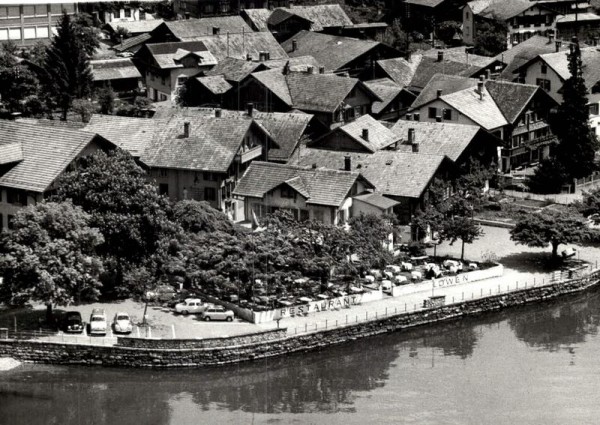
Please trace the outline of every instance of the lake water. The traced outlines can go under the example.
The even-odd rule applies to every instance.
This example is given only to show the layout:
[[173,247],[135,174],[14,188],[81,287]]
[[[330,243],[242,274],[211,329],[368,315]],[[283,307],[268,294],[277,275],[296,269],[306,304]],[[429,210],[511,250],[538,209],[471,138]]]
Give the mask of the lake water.
[[459,321],[370,338],[323,350],[214,369],[141,370],[25,365],[0,373],[0,425],[36,424],[98,424],[102,425],[139,424],[366,424],[597,424],[600,420],[600,341],[598,337],[600,318],[600,294],[598,290],[547,304],[523,307]]

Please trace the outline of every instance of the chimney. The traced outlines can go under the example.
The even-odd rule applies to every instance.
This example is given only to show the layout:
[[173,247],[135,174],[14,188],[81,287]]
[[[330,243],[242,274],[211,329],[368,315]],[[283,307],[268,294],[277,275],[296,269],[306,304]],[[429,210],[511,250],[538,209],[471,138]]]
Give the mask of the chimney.
[[319,73],[321,74],[325,74],[325,68],[324,66],[320,66],[319,69]]
[[122,34],[118,37],[120,38],[120,43],[123,44],[124,38]]
[[184,121],[184,135],[183,133],[184,138],[189,138],[190,134],[190,122],[186,121],[185,123]]
[[442,96],[443,92],[443,90],[441,89],[437,89],[437,98],[440,98]]
[[405,119],[408,121],[412,121],[413,115],[411,113],[407,113],[405,116]]
[[263,62],[267,60],[267,52],[264,51],[260,51],[259,54],[259,62]]
[[437,117],[436,115],[436,122],[441,123],[442,121],[442,117],[438,115]]
[[298,44],[296,39],[293,39],[292,42],[292,52],[295,52],[297,50]]
[[369,140],[369,130],[367,128],[363,128],[362,131],[362,138],[367,141]]
[[408,143],[412,145],[413,144],[415,143],[415,129],[413,128],[409,128],[408,131]]
[[252,61],[252,55],[249,53],[247,53],[246,58],[247,61]]
[[351,156],[347,155],[344,158],[344,170],[347,171],[351,171]]
[[480,100],[483,100],[483,93],[484,83],[481,81],[479,81],[477,85],[477,89],[480,96]]
[[310,65],[308,65],[307,68],[307,73],[309,74],[313,74],[314,72],[314,67]]
[[489,69],[487,69],[485,73],[486,73],[486,79],[489,80],[491,79],[491,70]]
[[221,118],[222,114],[222,110],[220,108],[216,108],[215,111],[215,117],[217,118]]
[[265,51],[265,57],[267,61],[270,60],[270,51]]
[[550,32],[548,35],[548,43],[552,43],[554,40],[554,33]]
[[189,20],[191,15],[190,16],[190,12],[185,12],[185,19],[188,20]]
[[444,59],[444,52],[442,51],[438,51],[437,57],[437,61],[440,62],[442,62]]
[[419,112],[415,112],[413,115],[414,121],[420,121],[420,114]]
[[559,52],[562,46],[562,41],[560,40],[556,40],[555,43],[555,52]]
[[247,103],[247,115],[251,117],[253,116],[253,103]]
[[485,81],[485,77],[484,75],[480,75],[479,77],[479,81],[481,82]]
[[316,169],[317,168],[317,164],[315,163],[312,164],[312,169]]
[[219,35],[220,33],[220,27],[213,27],[212,30],[213,35]]
[[419,151],[419,143],[415,143],[417,142],[413,143],[412,144],[412,152],[414,153],[418,153]]

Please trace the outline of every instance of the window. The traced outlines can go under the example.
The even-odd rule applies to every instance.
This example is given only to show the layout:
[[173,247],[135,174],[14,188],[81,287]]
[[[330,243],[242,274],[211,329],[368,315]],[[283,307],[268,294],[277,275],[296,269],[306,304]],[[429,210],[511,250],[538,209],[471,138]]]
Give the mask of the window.
[[27,192],[23,190],[9,189],[6,190],[7,196],[7,203],[12,204],[16,204],[20,205],[27,206]]
[[159,195],[164,195],[168,196],[169,192],[169,188],[168,184],[162,183],[160,184],[159,185]]
[[166,169],[160,169],[159,172],[160,177],[167,177],[168,175],[168,170]]
[[593,104],[588,105],[590,115],[599,115],[599,104],[597,103]]
[[213,13],[214,9],[212,4],[206,4],[204,7],[205,14],[206,13]]
[[219,175],[215,173],[208,172],[204,172],[203,175],[203,179],[206,181],[212,181],[216,182],[219,181]]
[[49,38],[49,34],[48,27],[37,27],[36,32],[37,38]]
[[7,17],[9,18],[13,18],[20,17],[20,10],[19,6],[10,6],[12,7],[7,7]]
[[281,189],[281,196],[282,198],[295,199],[296,197],[296,191],[291,188],[287,186],[282,186]]
[[465,26],[464,32],[465,36],[468,36],[466,37],[470,36],[470,31],[469,26]]
[[120,17],[120,10],[116,10],[118,11],[114,11],[113,14],[114,19],[119,19]]
[[126,18],[130,18],[132,16],[131,9],[129,8],[125,8],[124,11],[124,15]]
[[543,74],[547,74],[547,65],[545,64],[541,64],[541,73]]
[[52,15],[59,15],[62,13],[62,9],[61,4],[55,3],[51,3],[50,6],[50,10]]
[[9,28],[8,33],[9,39],[12,40],[20,40],[21,38],[21,29],[19,28]]
[[431,119],[436,119],[437,115],[437,108],[433,107],[429,107],[428,112],[428,117]]
[[8,40],[8,29],[0,29],[0,41],[3,41]]
[[538,78],[537,80],[536,78],[536,85],[537,85],[546,91],[551,91],[551,84],[550,80]]
[[307,210],[301,209],[300,212],[300,221],[308,221],[309,219],[309,211]]
[[216,199],[216,189],[214,188],[206,187],[204,190],[204,200],[209,201],[215,201]]
[[24,28],[24,39],[35,39],[36,37],[36,29],[35,27],[31,27],[29,28]]
[[467,20],[470,19],[470,15],[468,11],[466,13],[466,18]]
[[35,16],[35,6],[33,5],[24,5],[23,8],[23,15],[26,17],[30,17]]
[[177,86],[183,86],[187,80],[187,76],[179,76],[177,79]]
[[35,8],[35,15],[38,16],[46,16],[48,12],[48,8],[47,5],[43,4],[41,5],[36,5]]
[[452,110],[450,109],[445,109],[447,108],[443,109],[443,119],[446,120],[452,120]]
[[354,113],[355,117],[358,117],[362,115],[362,106],[355,106],[354,109]]

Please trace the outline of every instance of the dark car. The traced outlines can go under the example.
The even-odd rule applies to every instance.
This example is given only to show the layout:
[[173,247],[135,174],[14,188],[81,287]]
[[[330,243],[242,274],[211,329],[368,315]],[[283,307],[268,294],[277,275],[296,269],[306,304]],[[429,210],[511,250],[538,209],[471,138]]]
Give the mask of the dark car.
[[65,313],[62,320],[62,324],[61,329],[66,333],[82,333],[84,330],[84,324],[82,320],[82,317],[80,313],[76,311],[71,311]]
[[149,290],[145,293],[146,299],[151,302],[154,301],[163,302],[167,302],[172,300],[177,297],[178,293],[172,286],[168,285],[161,285]]

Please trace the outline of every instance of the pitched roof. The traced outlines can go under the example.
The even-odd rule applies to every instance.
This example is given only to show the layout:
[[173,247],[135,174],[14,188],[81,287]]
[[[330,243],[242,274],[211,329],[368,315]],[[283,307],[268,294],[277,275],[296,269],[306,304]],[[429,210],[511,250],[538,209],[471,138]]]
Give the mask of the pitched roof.
[[[354,24],[343,9],[339,4],[324,4],[326,5],[296,6],[288,8],[276,8],[272,16],[274,20],[269,19],[269,23],[275,25],[282,22],[289,16],[295,15],[305,19],[311,22],[311,31],[321,31],[327,27],[342,27]],[[281,11],[287,12],[287,16],[284,14],[277,16]]]
[[348,77],[342,77],[330,74],[312,74],[297,72],[292,72],[285,76],[291,97],[292,101],[293,107],[304,110],[313,111],[325,111],[332,112],[336,110],[354,87],[362,83],[357,79]]
[[253,161],[238,183],[233,192],[234,195],[258,198],[263,198],[265,194],[283,184],[287,184],[307,198],[306,203],[311,204],[339,207],[347,197],[353,185],[360,176],[359,172],[349,172],[331,169],[317,169],[281,164]]
[[50,127],[22,122],[15,122],[0,120],[0,145],[17,143],[21,145],[22,153],[22,160],[0,175],[0,186],[26,190],[40,193],[46,191],[66,168],[92,141],[97,140],[112,146],[112,144],[93,133],[61,127]]
[[[364,115],[351,122],[335,129],[334,132],[340,131],[348,136],[363,146],[367,151],[372,152],[388,147],[398,141],[399,137],[387,127],[370,115]],[[368,137],[366,140],[363,136],[363,130],[368,130]]]
[[454,162],[458,159],[480,131],[483,131],[479,126],[448,123],[436,123],[398,120],[391,129],[403,142],[399,147],[400,150],[407,152],[412,152],[412,147],[408,142],[408,129],[415,129],[415,142],[419,144],[419,153],[439,155],[445,155]]
[[205,72],[205,75],[212,76],[222,75],[227,81],[240,82],[250,74],[255,71],[264,69],[264,63],[230,57],[226,57],[219,61],[217,65]]
[[299,56],[297,57],[288,58],[280,59],[273,59],[266,61],[262,62],[266,66],[271,69],[283,69],[287,65],[290,71],[299,72],[306,72],[310,66],[315,73],[321,65],[313,56]]
[[[379,46],[379,42],[325,34],[302,30],[298,33],[289,39],[282,43],[282,47],[290,57],[307,56],[312,56],[329,71],[333,71],[341,69],[353,60]],[[296,40],[296,50],[293,49],[293,41]]]
[[480,97],[480,93],[477,89],[470,88],[442,96],[443,101],[487,130],[491,130],[508,124],[500,109],[484,85],[483,92],[483,97]]
[[[253,120],[242,117],[234,117],[230,116],[218,118],[212,116],[197,114],[192,119],[184,113],[175,113],[167,118],[156,120],[156,130],[152,141],[148,144],[140,160],[151,167],[155,167],[220,172],[226,172],[243,142],[246,135],[253,124]],[[183,137],[184,122],[190,122],[190,134],[188,138]]]
[[152,38],[150,34],[145,33],[129,38],[125,39],[122,43],[112,46],[112,49],[118,52],[123,52],[131,50],[138,46],[144,44]]
[[254,9],[243,9],[240,13],[243,15],[245,15],[255,29],[260,32],[265,32],[269,31],[267,24],[267,22],[272,12],[271,10],[264,8],[258,8]]
[[443,3],[444,3],[445,0],[406,0],[406,3],[424,7],[433,8],[434,8],[438,6]]
[[12,140],[14,141],[0,141],[0,165],[3,165],[15,162],[23,161],[23,152],[21,142]]
[[139,157],[143,152],[145,148],[151,141],[155,132],[157,121],[145,118],[140,118],[109,115],[94,114],[82,130],[98,134],[121,148],[129,152],[133,157]]
[[253,31],[243,19],[239,16],[219,16],[217,17],[209,17],[197,19],[190,19],[164,22],[163,24],[169,32],[173,34],[178,40],[183,41],[195,40],[200,37],[213,34],[213,28],[219,28],[220,33],[224,35],[228,32],[231,34],[235,34],[244,32],[249,34]]
[[461,63],[469,66],[473,66],[483,68],[489,65],[495,61],[495,58],[468,53],[465,46],[460,46],[458,47],[439,49],[430,49],[425,51],[421,51],[421,54],[426,57],[437,59],[439,52],[442,52],[444,59],[449,61]]
[[353,153],[308,148],[301,150],[299,160],[294,156],[292,162],[305,166],[311,166],[315,164],[319,167],[335,168],[336,163],[343,167],[345,156],[351,156],[352,170],[360,172],[365,178],[375,186],[376,192],[389,196],[416,198],[420,197],[438,171],[445,158],[441,155],[429,155],[425,154],[390,150],[381,150],[372,154],[366,153]]
[[223,94],[230,90],[233,86],[222,76],[206,76],[202,77],[197,77],[195,80],[211,92],[216,95]]
[[435,58],[424,56],[420,62],[409,85],[411,88],[422,89],[428,84],[432,77],[436,74],[452,75],[470,77],[479,71],[482,67],[469,64],[465,62],[456,62],[445,58],[441,61],[438,61],[437,56]]
[[[527,62],[541,54],[555,52],[556,48],[555,41],[549,39],[548,37],[539,35],[534,35],[526,40],[497,55],[495,58],[508,65],[501,73],[500,77],[506,79],[511,80],[515,79],[514,71]],[[561,42],[560,51],[564,51],[568,50],[568,42]]]
[[559,25],[568,23],[581,22],[600,21],[600,16],[594,13],[588,13],[569,14],[557,17],[556,24]]
[[364,84],[376,94],[383,101],[377,101],[372,104],[372,112],[375,114],[382,112],[404,89],[392,80],[386,78],[377,80],[365,81]]
[[132,21],[114,21],[106,24],[112,31],[116,33],[119,27],[126,29],[129,33],[134,34],[149,33],[164,22],[162,19],[144,19],[146,20]]
[[529,103],[535,94],[540,89],[538,86],[515,83],[497,80],[489,80],[484,83],[486,88],[504,116],[509,123],[514,123],[518,118],[521,113]]
[[142,77],[130,58],[119,58],[115,59],[95,60],[90,61],[93,79],[95,81],[106,81],[119,79],[140,78]]
[[288,106],[292,107],[293,103],[286,77],[279,69],[273,69],[254,73],[250,76],[258,81],[266,87]]
[[358,196],[354,196],[353,199],[361,201],[365,203],[373,206],[382,210],[386,210],[395,206],[399,204],[400,202],[394,200],[386,197],[378,193],[366,193]]
[[407,60],[403,58],[396,58],[379,60],[375,63],[395,82],[403,87],[408,86],[413,78],[416,70],[423,56],[418,54],[412,54],[410,60]]
[[248,32],[243,34],[239,33],[226,35],[222,33],[219,35],[209,35],[192,37],[194,40],[201,41],[205,44],[208,50],[220,61],[227,57],[231,57],[246,60],[248,54],[255,60],[259,58],[259,53],[263,51],[268,52],[271,59],[278,59],[287,58],[288,56],[270,32]]
[[474,14],[482,16],[482,17],[506,20],[518,15],[536,5],[535,3],[528,0],[496,0],[492,1],[486,0],[476,0],[469,3]]
[[468,88],[477,86],[477,80],[458,76],[445,75],[441,74],[435,74],[431,79],[425,88],[420,93],[413,103],[411,108],[417,108],[433,100],[437,97],[437,91],[441,89],[443,94],[448,94],[463,90]]
[[217,61],[210,51],[208,51],[204,43],[200,41],[188,41],[184,42],[175,42],[148,44],[146,46],[147,50],[149,51],[159,67],[163,69],[183,68],[183,64],[179,61],[188,55],[192,54],[199,58],[199,64],[204,65],[216,65]]

